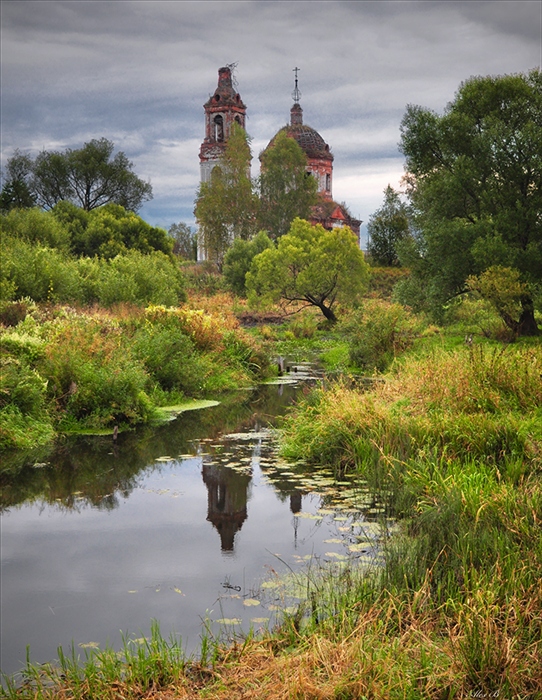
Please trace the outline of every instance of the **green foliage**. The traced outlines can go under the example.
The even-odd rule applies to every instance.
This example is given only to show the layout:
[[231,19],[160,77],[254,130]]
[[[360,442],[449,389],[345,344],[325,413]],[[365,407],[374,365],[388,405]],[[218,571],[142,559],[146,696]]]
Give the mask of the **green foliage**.
[[133,213],[116,204],[108,204],[88,212],[68,202],[60,202],[52,210],[56,218],[63,223],[70,233],[71,253],[80,256],[112,258],[129,250],[137,250],[143,253],[158,251],[168,254],[172,252],[173,242],[164,230],[150,225]]
[[256,255],[260,254],[264,250],[272,246],[272,242],[265,231],[261,231],[250,240],[236,239],[228,250],[224,258],[223,272],[224,278],[229,289],[240,296],[246,296],[246,274],[249,270]]
[[138,304],[155,303],[174,305],[185,299],[184,280],[180,269],[170,257],[158,251],[145,255],[135,250],[108,260],[96,258],[85,258],[75,259],[59,250],[32,244],[18,238],[2,236],[2,258],[0,272],[0,292],[2,300],[28,298],[38,302],[83,303],[99,302],[106,306],[121,302],[129,302]]
[[54,432],[46,411],[46,396],[47,382],[32,366],[32,362],[43,354],[43,344],[37,339],[14,332],[0,336],[0,449],[9,449],[15,447],[30,447],[47,442],[53,437]]
[[308,219],[312,208],[318,201],[317,193],[318,187],[316,179],[307,175],[307,157],[297,142],[283,131],[279,131],[273,141],[260,155],[261,164],[260,187],[261,195],[259,217],[260,226],[269,232],[274,240],[287,233],[295,217]]
[[2,195],[8,198],[15,186],[26,188],[26,194],[40,206],[49,209],[64,200],[75,203],[86,211],[114,202],[132,211],[137,211],[143,202],[152,198],[152,186],[137,177],[132,169],[133,165],[122,151],[113,156],[114,144],[105,138],[91,140],[80,149],[68,149],[64,152],[52,151],[43,151],[34,160],[29,156],[22,156],[17,150],[12,158],[8,160],[7,170],[11,176],[8,184],[11,188],[10,192],[4,189]]
[[0,194],[0,212],[7,212],[13,209],[26,208],[34,207],[36,203],[35,198],[31,192],[30,181],[30,176],[32,168],[32,159],[28,156],[21,153],[19,149],[16,149],[12,157],[8,160],[5,171],[5,183]]
[[60,250],[31,244],[21,239],[3,236],[2,241],[2,258],[0,270],[0,290],[3,300],[28,298],[38,302],[67,302],[80,300],[82,292],[82,281],[79,276],[76,262]]
[[[469,275],[476,275],[495,265],[517,269],[523,282],[537,284],[542,266],[542,225],[539,214],[542,207],[542,159],[540,147],[542,140],[542,73],[537,69],[528,74],[473,78],[463,83],[442,117],[422,107],[409,106],[402,122],[402,149],[406,157],[408,191],[415,213],[416,230],[414,239],[398,251],[403,264],[411,268],[412,278],[402,285],[403,298],[437,311],[453,297],[465,291],[465,282]],[[533,299],[531,294],[523,297],[518,333],[535,336],[538,332],[534,317]]]
[[[29,209],[14,209],[5,215],[0,216],[0,232],[2,237],[9,236],[30,243],[38,244],[66,252],[70,251],[70,233],[67,227],[50,212],[45,212],[37,208]],[[1,241],[4,248],[5,243]]]
[[[14,327],[0,328],[0,448],[31,447],[52,440],[57,432],[110,428],[115,425],[131,425],[157,419],[156,406],[176,404],[188,397],[203,397],[205,393],[237,388],[265,374],[269,364],[266,355],[250,336],[239,329],[234,319],[178,307],[150,306],[144,312],[133,305],[119,306],[114,313],[99,309],[82,312],[70,307],[41,307],[27,303],[25,317]],[[115,261],[79,260],[94,265],[97,269],[110,267]],[[149,258],[133,251],[131,255]],[[169,266],[172,261],[163,256]]]
[[312,226],[309,222],[296,218],[292,224],[289,232],[280,238],[275,247],[269,248],[254,258],[252,267],[245,277],[250,300],[281,301],[289,302],[300,301],[318,307],[326,318],[333,322],[336,318],[333,307],[336,302],[355,304],[367,286],[369,274],[368,269],[353,233],[346,227],[327,231],[320,225]]
[[249,239],[256,232],[256,216],[258,201],[249,175],[251,156],[248,136],[242,127],[234,123],[220,164],[214,167],[209,181],[201,183],[197,193],[194,212],[199,225],[198,236],[198,244],[205,252],[207,259],[221,266],[225,252],[235,238]]
[[134,250],[109,260],[96,260],[84,258],[76,261],[76,267],[83,281],[83,301],[87,303],[98,302],[106,307],[119,303],[126,302],[140,305],[149,304],[163,304],[169,306],[174,306],[185,300],[184,281],[180,268],[165,255],[159,252],[145,255]]
[[532,299],[527,285],[521,281],[519,271],[501,266],[492,266],[477,276],[470,276],[466,281],[467,288],[479,297],[489,302],[499,315],[508,328],[515,333],[520,332],[521,317],[526,304],[525,297]]
[[368,252],[375,263],[386,266],[399,266],[400,262],[397,253],[397,243],[409,235],[409,215],[408,208],[400,199],[399,195],[389,184],[384,191],[384,203],[375,213],[370,216],[368,224],[368,231],[369,237]]
[[194,350],[194,345],[189,337],[183,332],[181,323],[176,316],[162,317],[162,321],[167,317],[167,323],[161,322],[157,319],[153,323],[149,318],[145,324],[137,329],[133,338],[133,346],[136,357],[141,361],[149,375],[153,378],[164,391],[169,392],[176,390],[181,394],[190,395],[195,395],[202,386],[202,375],[203,369]]
[[404,307],[396,303],[387,303],[374,300],[364,302],[361,308],[355,311],[341,323],[341,328],[345,333],[349,341],[349,354],[351,365],[370,371],[375,369],[381,372],[388,368],[395,357],[410,347],[415,337],[420,332],[420,324]]
[[148,382],[148,376],[142,367],[124,347],[120,329],[113,323],[94,323],[80,316],[75,316],[57,324],[54,334],[54,342],[47,344],[44,358],[37,365],[42,375],[47,378],[49,398],[54,402],[58,422],[71,427],[75,423],[81,423],[88,427],[101,427],[117,423],[135,423],[148,420],[152,413],[151,403],[145,392]]
[[197,241],[195,233],[190,226],[183,222],[171,224],[168,230],[168,234],[173,240],[173,253],[182,257],[187,260],[192,261],[197,259]]

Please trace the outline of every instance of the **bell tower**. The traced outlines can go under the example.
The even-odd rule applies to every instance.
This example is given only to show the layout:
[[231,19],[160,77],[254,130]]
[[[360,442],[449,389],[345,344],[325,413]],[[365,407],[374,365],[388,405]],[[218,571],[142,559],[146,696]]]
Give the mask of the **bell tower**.
[[214,93],[204,105],[205,115],[205,137],[201,145],[199,154],[200,164],[200,178],[201,182],[209,181],[212,170],[223,155],[234,121],[245,130],[246,112],[246,107],[236,89],[235,81],[232,74],[236,64],[230,64],[218,69],[218,84]]

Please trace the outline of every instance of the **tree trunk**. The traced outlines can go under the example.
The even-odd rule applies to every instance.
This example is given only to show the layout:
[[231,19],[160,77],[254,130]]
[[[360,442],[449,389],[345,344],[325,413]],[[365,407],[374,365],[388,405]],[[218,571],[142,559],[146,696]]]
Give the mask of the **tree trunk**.
[[517,328],[518,335],[523,336],[536,336],[540,335],[540,330],[537,325],[534,314],[534,306],[532,297],[528,296],[524,296],[521,300],[522,310]]
[[327,307],[322,303],[323,304],[317,304],[318,307],[322,312],[326,319],[332,323],[334,323],[338,320],[331,308]]

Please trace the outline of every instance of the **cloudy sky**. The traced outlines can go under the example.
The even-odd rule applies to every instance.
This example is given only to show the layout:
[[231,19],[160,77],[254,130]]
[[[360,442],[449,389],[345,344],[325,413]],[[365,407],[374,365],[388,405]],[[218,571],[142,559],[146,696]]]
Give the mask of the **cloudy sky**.
[[304,0],[1,0],[1,141],[2,163],[18,148],[35,156],[42,149],[76,148],[93,138],[107,137],[133,161],[136,174],[152,183],[154,198],[139,212],[149,223],[166,227],[175,221],[193,222],[193,202],[199,179],[198,151],[204,134],[203,105],[217,85],[218,67],[235,62],[239,93],[247,106],[248,132],[252,138],[253,174],[257,174],[258,154],[289,118],[295,66],[300,67],[299,84],[305,123],[318,130],[334,152],[334,199],[348,203],[353,215],[366,221],[382,202],[387,183],[399,189],[404,163],[398,148],[400,122],[407,104],[418,104],[441,112],[462,81],[472,76],[524,72],[542,64],[542,0],[426,0],[420,1]]

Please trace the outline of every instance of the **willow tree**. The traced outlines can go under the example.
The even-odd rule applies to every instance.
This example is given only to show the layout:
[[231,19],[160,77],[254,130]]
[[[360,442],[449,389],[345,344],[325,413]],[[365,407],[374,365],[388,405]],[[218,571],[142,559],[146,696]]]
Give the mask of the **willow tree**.
[[357,238],[348,227],[338,228],[328,231],[320,225],[312,225],[307,221],[296,217],[287,233],[278,240],[275,246],[268,248],[254,258],[250,271],[246,275],[246,285],[250,301],[281,302],[288,304],[296,302],[317,307],[328,321],[337,321],[334,309],[336,302],[351,304],[359,300],[367,287],[369,272],[368,266],[358,245]]
[[418,106],[409,106],[403,119],[401,147],[406,157],[406,181],[415,216],[414,238],[407,241],[401,252],[402,260],[412,270],[412,276],[403,284],[402,295],[404,301],[416,299],[435,313],[452,299],[468,290],[467,279],[497,265],[517,271],[526,291],[520,299],[522,309],[518,322],[517,333],[536,336],[539,332],[534,315],[535,293],[542,280],[542,73],[536,69],[527,74],[472,78],[463,83],[442,115]]

